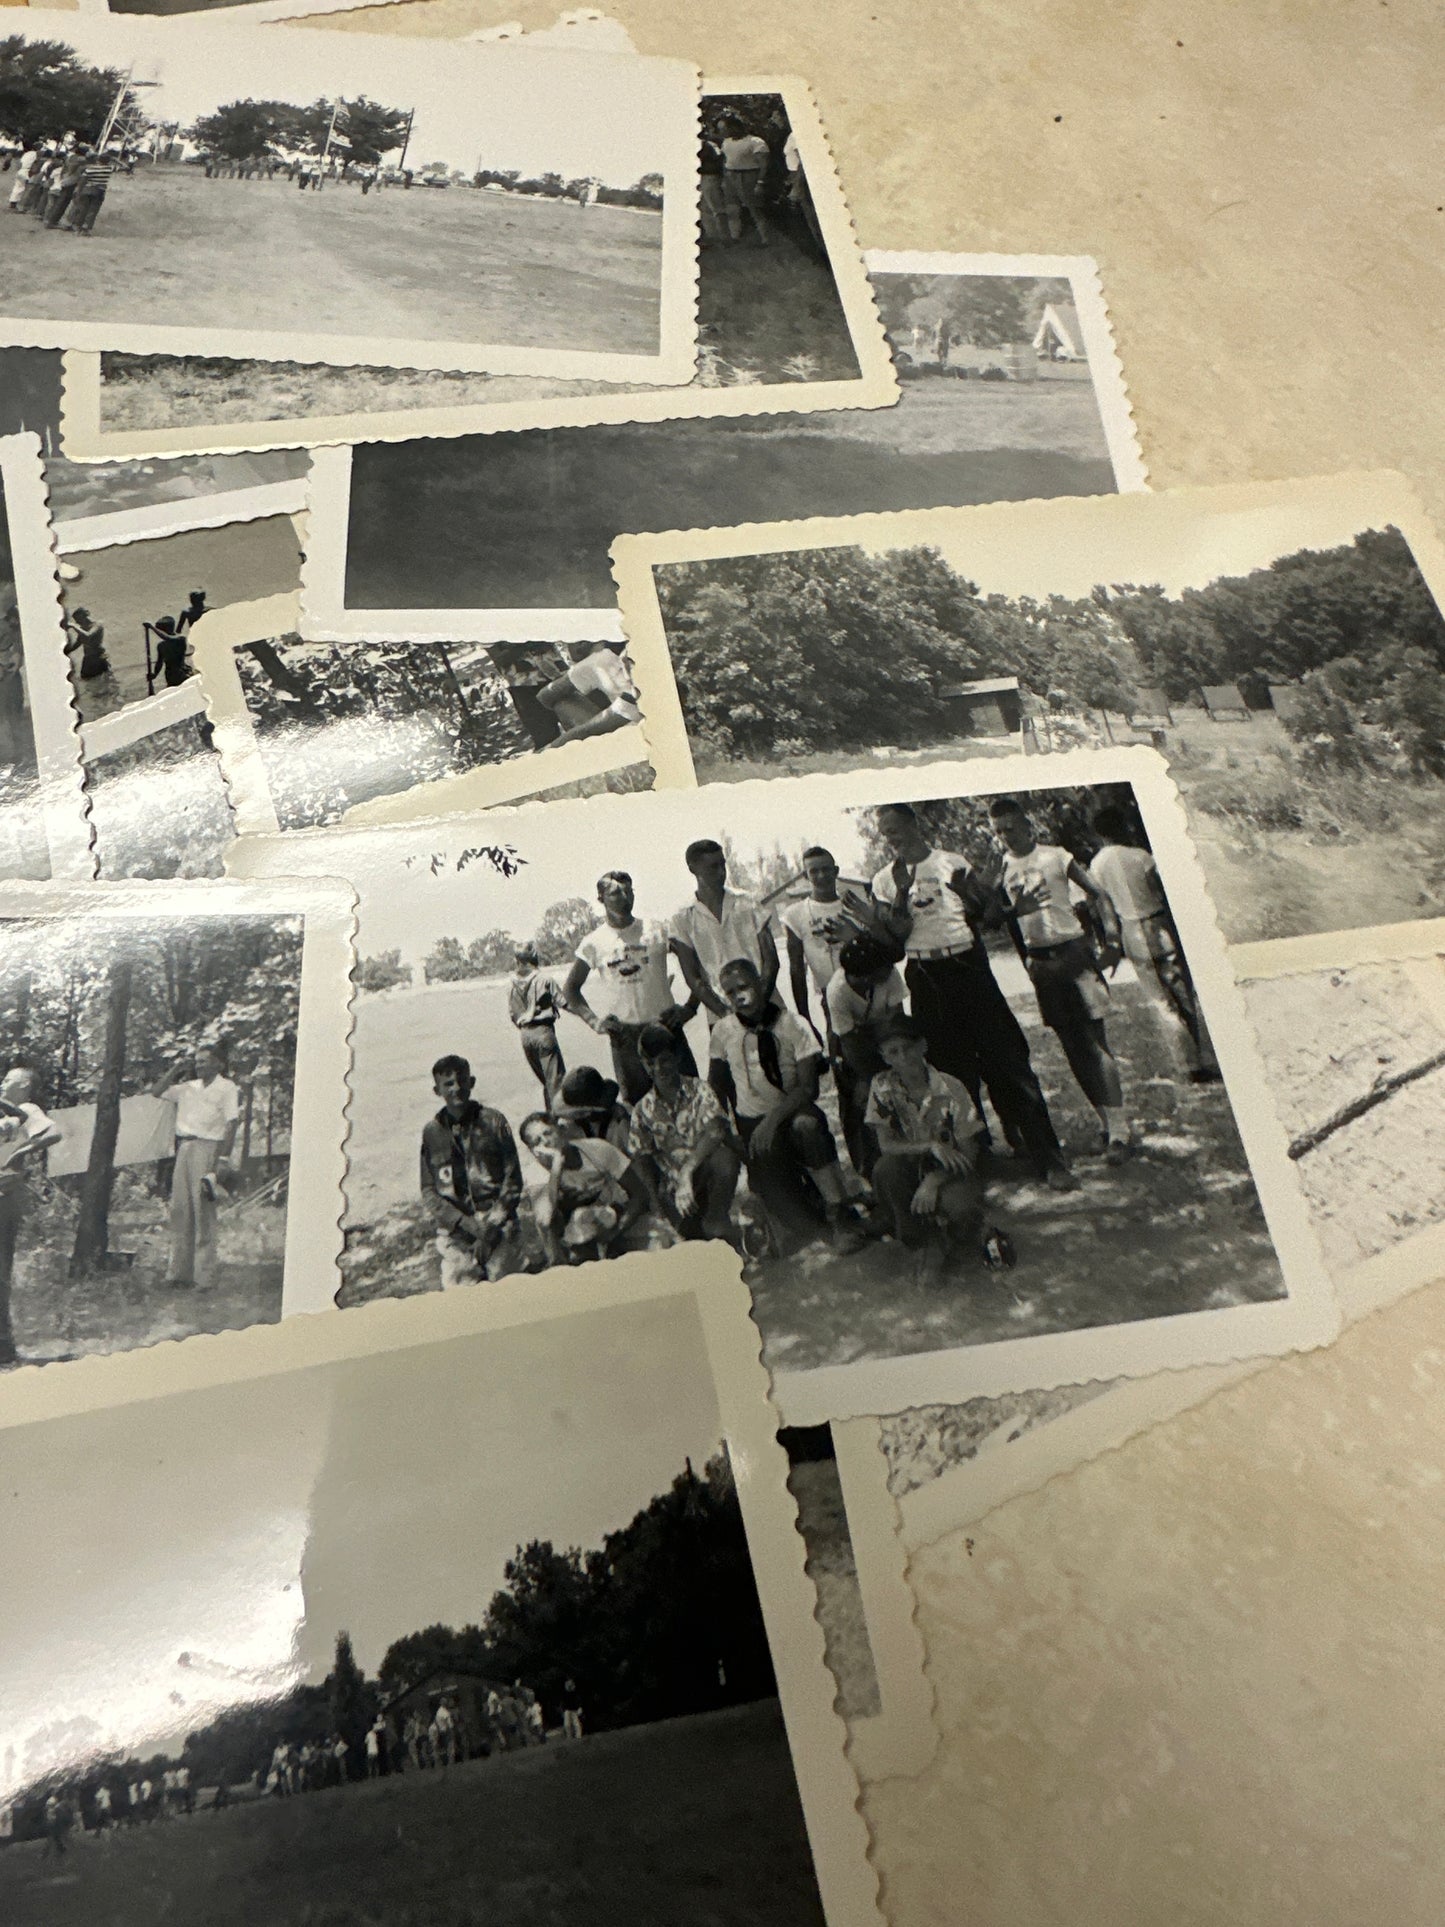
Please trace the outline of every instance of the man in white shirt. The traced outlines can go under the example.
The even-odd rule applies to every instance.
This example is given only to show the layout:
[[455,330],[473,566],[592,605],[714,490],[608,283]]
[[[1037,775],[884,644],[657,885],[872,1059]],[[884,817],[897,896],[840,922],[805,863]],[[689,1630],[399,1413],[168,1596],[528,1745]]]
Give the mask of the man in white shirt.
[[1100,1118],[1107,1162],[1118,1165],[1129,1155],[1130,1135],[1119,1069],[1107,1036],[1108,990],[1072,901],[1071,884],[1098,903],[1108,940],[1105,962],[1119,960],[1118,920],[1105,891],[1066,849],[1040,841],[1026,811],[1016,798],[1001,795],[990,802],[989,818],[1004,850],[1000,881],[1010,920],[1017,929],[1044,1023],[1055,1032],[1078,1085]]
[[826,989],[825,1002],[841,1117],[849,1156],[860,1174],[869,1180],[878,1154],[876,1135],[867,1125],[868,1100],[872,1081],[885,1067],[878,1042],[889,1021],[904,1012],[907,992],[892,949],[874,932],[862,932],[842,945],[837,968]]
[[224,1073],[224,1055],[217,1044],[202,1044],[195,1052],[195,1075],[188,1078],[176,1073],[161,1076],[152,1094],[175,1105],[175,1159],[170,1202],[170,1250],[166,1280],[169,1286],[182,1289],[214,1285],[218,1263],[217,1243],[216,1182],[231,1153],[240,1117],[240,1098],[237,1086]]
[[697,884],[694,899],[673,915],[669,927],[672,944],[693,997],[708,1010],[710,1021],[729,1015],[729,1004],[721,985],[721,972],[726,964],[741,958],[752,963],[763,980],[766,1000],[774,1001],[780,961],[767,913],[753,898],[727,888],[728,863],[721,845],[712,839],[700,839],[687,846],[684,859]]
[[905,974],[912,1013],[922,1029],[933,1066],[963,1084],[977,1106],[981,1089],[985,1087],[1011,1144],[1024,1151],[1052,1190],[1071,1191],[1079,1184],[1068,1167],[1031,1060],[1027,1040],[994,977],[985,949],[969,918],[987,912],[991,895],[962,854],[932,847],[911,804],[891,804],[877,810],[877,828],[891,859],[872,879],[871,898],[885,933],[906,948]]
[[816,845],[803,853],[802,869],[809,886],[809,895],[788,901],[778,912],[778,921],[785,932],[790,984],[798,1014],[811,1022],[809,987],[811,983],[822,1000],[837,969],[842,947],[864,927],[838,893],[839,867],[829,851]]
[[20,1232],[29,1199],[27,1177],[44,1151],[61,1140],[61,1133],[34,1100],[38,1082],[36,1070],[29,1063],[16,1062],[0,1082],[0,1368],[18,1363],[11,1316],[13,1274]]
[[725,212],[732,242],[743,240],[745,215],[752,221],[759,245],[769,246],[773,235],[764,211],[763,186],[771,155],[767,143],[760,136],[749,133],[741,120],[731,116],[722,123],[723,191]]
[[[679,1064],[687,1076],[698,1073],[683,1027],[697,1011],[697,998],[678,1004],[670,977],[671,943],[667,926],[637,918],[631,874],[615,869],[598,878],[597,894],[605,920],[580,940],[561,994],[562,1005],[610,1043],[614,1074],[626,1103],[635,1104],[651,1087],[651,1076],[637,1048],[642,1030],[650,1024],[661,1024],[674,1034]],[[583,994],[586,984],[592,983],[591,996]]]
[[768,1001],[763,981],[751,960],[737,959],[724,967],[721,981],[731,1009],[713,1028],[710,1043],[710,1082],[725,1108],[731,1111],[744,1147],[750,1185],[766,1209],[780,1257],[817,1238],[820,1228],[814,1195],[820,1200],[834,1251],[844,1256],[864,1242],[852,1212],[831,1129],[817,1102],[823,1053],[813,1029],[795,1015]]
[[1220,1074],[1153,854],[1130,841],[1131,826],[1125,811],[1108,804],[1094,816],[1092,826],[1103,845],[1088,868],[1092,878],[1106,893],[1118,919],[1122,946],[1144,988],[1182,1042],[1188,1074],[1193,1081],[1209,1081]]

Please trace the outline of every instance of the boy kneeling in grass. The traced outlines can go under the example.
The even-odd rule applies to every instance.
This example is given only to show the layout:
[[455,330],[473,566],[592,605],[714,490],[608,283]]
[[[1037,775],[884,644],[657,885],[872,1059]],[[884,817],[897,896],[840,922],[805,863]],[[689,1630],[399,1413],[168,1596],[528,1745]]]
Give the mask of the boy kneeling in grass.
[[876,1198],[892,1218],[898,1241],[918,1254],[916,1279],[921,1283],[937,1283],[953,1260],[979,1256],[992,1268],[1006,1268],[1015,1261],[1012,1243],[1003,1232],[984,1223],[985,1188],[979,1169],[983,1124],[963,1083],[929,1064],[925,1034],[915,1018],[899,1015],[881,1027],[876,1043],[886,1067],[873,1078],[865,1121],[876,1133],[880,1154],[871,1178]]

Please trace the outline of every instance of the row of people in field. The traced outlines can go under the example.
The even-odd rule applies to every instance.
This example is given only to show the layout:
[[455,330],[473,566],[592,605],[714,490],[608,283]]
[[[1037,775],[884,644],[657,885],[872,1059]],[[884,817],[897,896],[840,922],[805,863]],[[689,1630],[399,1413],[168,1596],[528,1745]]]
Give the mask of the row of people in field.
[[[665,923],[638,917],[629,873],[609,870],[596,883],[603,920],[579,942],[567,972],[543,971],[531,946],[519,949],[509,995],[511,1019],[544,1101],[517,1132],[539,1172],[530,1193],[547,1261],[610,1255],[665,1234],[743,1240],[734,1204],[742,1172],[762,1214],[765,1249],[782,1255],[823,1234],[843,1254],[880,1232],[918,1252],[923,1270],[938,1273],[958,1251],[982,1250],[991,1263],[1009,1262],[1010,1241],[986,1222],[980,1152],[992,1142],[985,1095],[1008,1147],[1055,1191],[1076,1188],[1022,1029],[994,975],[984,938],[990,927],[1012,931],[1039,1005],[1098,1121],[1103,1158],[1115,1166],[1131,1155],[1131,1121],[1106,1026],[1109,972],[1127,954],[1197,1078],[1215,1074],[1191,981],[1152,853],[1134,843],[1122,811],[1102,809],[1092,826],[1102,847],[1089,865],[1039,837],[1024,805],[1006,796],[989,805],[998,854],[986,870],[929,841],[911,805],[880,809],[877,828],[890,857],[863,890],[842,887],[833,855],[816,845],[802,859],[810,890],[781,909],[793,1010],[782,999],[783,960],[768,909],[729,887],[726,854],[714,840],[692,843],[685,856],[696,896]],[[470,1062],[453,1054],[432,1068],[441,1107],[423,1131],[420,1184],[436,1221],[445,1286],[529,1264],[523,1202],[527,1187],[511,1123],[476,1097]],[[613,1079],[585,1065],[568,1073],[556,1026],[567,1011],[609,1041]],[[702,1010],[709,1021],[709,1072],[702,1078],[684,1028]],[[831,1076],[850,1174],[819,1096]],[[1075,899],[1092,911],[1100,936],[1090,938]]]
[[48,230],[69,232],[88,237],[92,233],[111,181],[118,170],[133,172],[134,158],[114,147],[101,148],[68,134],[63,140],[40,143],[26,149],[19,158],[6,204],[11,214],[31,214]]

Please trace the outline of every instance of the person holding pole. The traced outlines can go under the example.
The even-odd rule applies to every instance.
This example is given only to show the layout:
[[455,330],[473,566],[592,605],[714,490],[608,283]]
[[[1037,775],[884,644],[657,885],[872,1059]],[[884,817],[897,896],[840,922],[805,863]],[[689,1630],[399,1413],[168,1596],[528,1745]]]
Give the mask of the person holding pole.
[[213,1286],[219,1261],[216,1246],[216,1180],[230,1158],[240,1117],[239,1088],[225,1074],[224,1052],[218,1044],[200,1044],[195,1051],[194,1076],[185,1078],[178,1070],[162,1074],[151,1095],[176,1106],[174,1126],[176,1147],[170,1204],[170,1252],[165,1283],[175,1289]]

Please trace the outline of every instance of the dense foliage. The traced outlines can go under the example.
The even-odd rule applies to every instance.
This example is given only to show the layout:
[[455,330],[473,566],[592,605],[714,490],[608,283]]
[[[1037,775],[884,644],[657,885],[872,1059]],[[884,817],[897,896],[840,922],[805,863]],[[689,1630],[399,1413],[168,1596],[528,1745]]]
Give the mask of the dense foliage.
[[[454,982],[496,976],[511,971],[520,934],[498,929],[476,938],[464,946],[459,939],[447,935],[437,940],[423,965],[426,982]],[[542,965],[558,965],[573,958],[578,941],[602,919],[597,905],[581,897],[563,899],[547,908],[534,931],[527,934],[536,945]]]
[[1306,685],[1316,676],[1420,775],[1445,769],[1445,621],[1398,530],[1368,531],[1332,551],[1299,551],[1251,573],[1172,596],[1156,586],[1098,586],[1085,598],[984,595],[932,549],[802,551],[659,568],[658,589],[682,700],[692,732],[719,755],[762,756],[943,740],[959,732],[949,695],[964,681],[1014,674],[1036,703],[1054,711],[1131,710],[1142,687],[1161,687],[1172,701],[1197,700],[1201,685],[1238,683],[1250,703],[1266,704],[1270,684]]
[[304,107],[281,101],[247,99],[226,103],[195,122],[187,133],[205,153],[227,160],[252,161],[281,156],[318,155],[327,150],[338,159],[371,165],[402,146],[410,126],[408,113],[360,96],[334,101],[322,98]]
[[[13,35],[0,39],[0,133],[16,138],[28,146],[39,141],[60,139],[69,132],[92,142],[100,135],[125,76],[116,70],[92,67],[64,43]],[[135,96],[127,90],[122,117],[127,123],[135,117]]]

